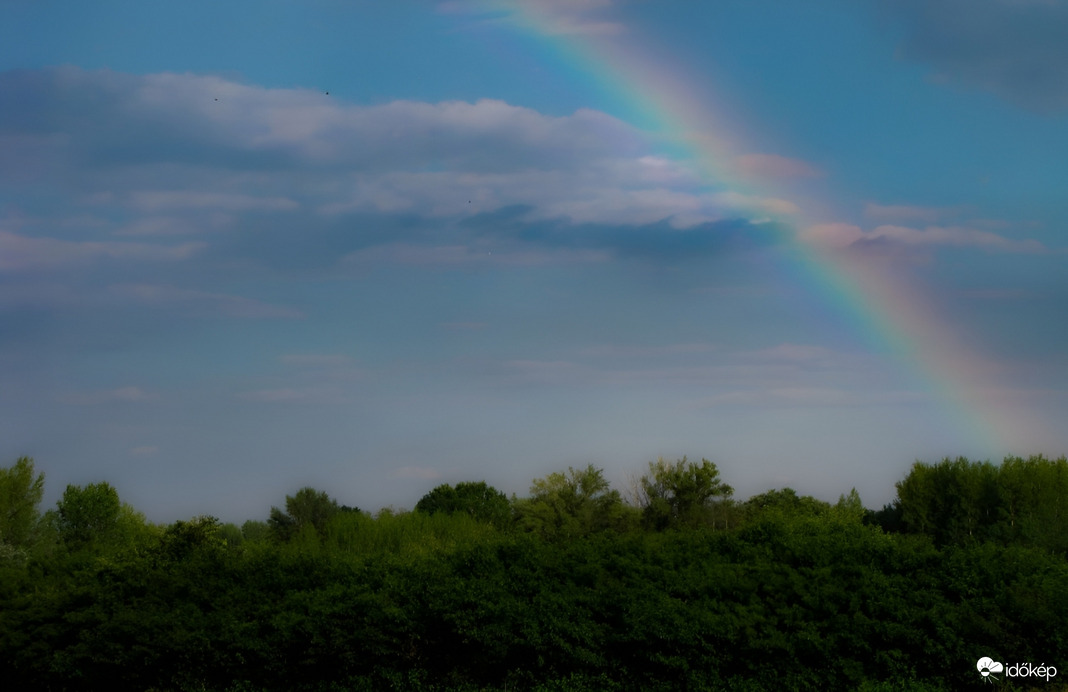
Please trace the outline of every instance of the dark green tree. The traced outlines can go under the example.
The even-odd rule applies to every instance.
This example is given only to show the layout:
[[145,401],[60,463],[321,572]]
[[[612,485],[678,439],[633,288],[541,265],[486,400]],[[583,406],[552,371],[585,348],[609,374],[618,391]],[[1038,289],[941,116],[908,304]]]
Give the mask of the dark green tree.
[[270,527],[267,522],[256,520],[246,520],[241,527],[241,534],[244,542],[260,542],[266,540],[270,537]]
[[275,539],[285,541],[290,539],[306,527],[312,527],[317,533],[322,533],[328,521],[342,510],[340,506],[325,491],[317,491],[310,487],[304,487],[291,496],[286,497],[286,511],[284,512],[276,507],[271,508],[268,523],[271,534]]
[[479,482],[461,482],[454,487],[448,484],[439,485],[422,497],[415,507],[416,511],[428,514],[440,513],[451,514],[461,513],[469,515],[479,521],[489,523],[499,527],[507,526],[511,518],[511,504],[503,493],[481,481]]
[[928,534],[938,546],[973,543],[991,539],[997,531],[995,525],[999,518],[999,489],[998,468],[989,462],[971,462],[966,458],[960,457],[954,460],[947,458],[936,464],[915,463],[906,478],[896,484],[903,525],[907,532]]
[[60,538],[71,548],[79,548],[95,543],[111,542],[118,532],[122,510],[122,505],[116,490],[107,481],[83,486],[68,485],[57,505],[58,509],[58,526]]
[[784,488],[776,490],[771,490],[754,496],[742,503],[742,512],[746,519],[756,519],[762,516],[769,515],[793,517],[823,517],[830,513],[832,508],[830,504],[810,496],[799,496],[793,488]]

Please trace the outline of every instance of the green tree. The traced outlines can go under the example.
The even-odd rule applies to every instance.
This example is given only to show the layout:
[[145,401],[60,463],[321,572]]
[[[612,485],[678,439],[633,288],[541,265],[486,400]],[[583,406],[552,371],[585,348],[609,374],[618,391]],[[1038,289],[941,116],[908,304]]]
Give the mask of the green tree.
[[754,496],[745,501],[742,505],[743,514],[749,520],[758,518],[764,515],[775,515],[793,517],[825,517],[832,509],[830,504],[810,496],[799,496],[793,488],[785,488],[776,490],[771,490]]
[[431,514],[438,513],[453,514],[460,513],[469,515],[479,521],[489,523],[499,527],[505,527],[511,519],[511,506],[507,497],[501,492],[483,482],[461,482],[454,487],[448,484],[439,485],[422,497],[415,507],[416,511]]
[[601,470],[590,464],[586,469],[578,470],[570,467],[566,473],[557,472],[532,482],[530,498],[517,502],[516,507],[520,524],[524,528],[552,538],[569,538],[611,528],[623,528],[627,519],[627,510],[618,491],[611,489]]
[[267,540],[270,536],[270,527],[267,522],[256,520],[246,520],[241,527],[241,534],[244,542],[261,542]]
[[896,484],[899,505],[901,509],[902,524],[907,532],[927,534],[940,546],[980,542],[994,538],[997,532],[998,508],[1001,503],[997,467],[988,462],[971,462],[966,458],[960,457],[954,460],[947,458],[936,464],[915,463],[906,478]]
[[43,492],[44,474],[35,474],[33,459],[21,456],[11,468],[0,468],[0,544],[6,544],[17,549],[25,549],[33,540],[40,519],[39,506]]
[[307,527],[311,527],[321,535],[329,519],[343,510],[325,491],[317,491],[310,487],[304,487],[291,496],[286,497],[286,511],[284,512],[276,507],[271,508],[268,523],[272,536],[278,540],[287,541]]
[[687,526],[715,526],[717,507],[730,498],[734,489],[721,481],[717,467],[707,459],[702,459],[701,463],[689,462],[685,456],[673,463],[660,459],[649,464],[649,473],[641,478],[641,488],[644,496],[643,519],[647,526],[660,530],[670,527]]
[[866,515],[866,511],[859,495],[855,487],[847,494],[841,494],[838,501],[834,507],[835,512],[842,517],[858,521],[862,521]]
[[115,537],[118,529],[123,508],[116,491],[107,481],[83,486],[68,485],[62,497],[58,502],[58,526],[61,539],[71,548],[77,548],[98,542],[106,542]]

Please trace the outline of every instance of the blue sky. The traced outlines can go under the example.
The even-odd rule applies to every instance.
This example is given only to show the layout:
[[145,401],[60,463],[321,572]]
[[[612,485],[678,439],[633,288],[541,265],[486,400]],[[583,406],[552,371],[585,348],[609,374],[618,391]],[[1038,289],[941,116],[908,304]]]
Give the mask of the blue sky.
[[[479,479],[523,496],[533,478],[570,466],[599,465],[619,488],[658,456],[713,459],[741,497],[785,485],[832,501],[855,485],[869,507],[887,503],[912,461],[959,455],[997,460],[1006,453],[1068,453],[1067,279],[1068,165],[1068,3],[1058,0],[682,1],[546,0],[511,3],[407,1],[71,2],[8,0],[0,12],[0,454],[35,456],[52,503],[67,484],[106,480],[156,522],[209,513],[230,521],[259,518],[300,486],[312,485],[360,508],[410,507],[437,483]],[[633,75],[647,70],[682,88],[701,118],[673,109]],[[723,143],[714,153],[691,144],[705,135]]]

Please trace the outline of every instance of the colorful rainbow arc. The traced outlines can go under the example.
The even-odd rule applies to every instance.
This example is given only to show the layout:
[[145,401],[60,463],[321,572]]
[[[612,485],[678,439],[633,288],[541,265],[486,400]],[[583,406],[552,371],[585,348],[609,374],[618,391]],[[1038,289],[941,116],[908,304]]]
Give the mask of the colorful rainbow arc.
[[[797,261],[794,270],[805,286],[848,318],[859,335],[895,354],[928,385],[931,393],[947,403],[949,414],[960,422],[972,448],[979,446],[992,456],[1030,451],[1048,439],[1033,415],[996,384],[997,366],[967,349],[959,335],[930,306],[930,301],[887,268],[862,262],[852,255],[803,241],[796,231],[816,225],[801,212],[785,215],[759,209],[761,215],[774,218],[781,240],[791,245]],[[638,117],[657,124],[657,130],[679,142],[711,184],[728,187],[743,199],[753,199],[758,207],[762,191],[730,167],[739,153],[730,146],[739,136],[725,136],[713,109],[700,98],[708,87],[695,88],[685,77],[685,70],[659,64],[654,56],[642,51],[628,34],[625,49],[610,36],[599,36],[597,32],[562,32],[558,16],[541,3],[525,0],[482,0],[479,8],[531,35],[575,69],[585,72],[624,100]]]

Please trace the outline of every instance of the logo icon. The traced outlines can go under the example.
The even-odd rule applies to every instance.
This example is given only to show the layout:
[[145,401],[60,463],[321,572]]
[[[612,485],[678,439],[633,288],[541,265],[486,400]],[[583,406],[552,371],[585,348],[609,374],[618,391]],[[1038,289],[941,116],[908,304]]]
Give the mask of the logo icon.
[[1001,673],[1005,670],[1002,663],[994,661],[988,657],[984,657],[979,659],[976,665],[979,672],[985,680],[997,680],[998,678],[992,674],[996,673]]

